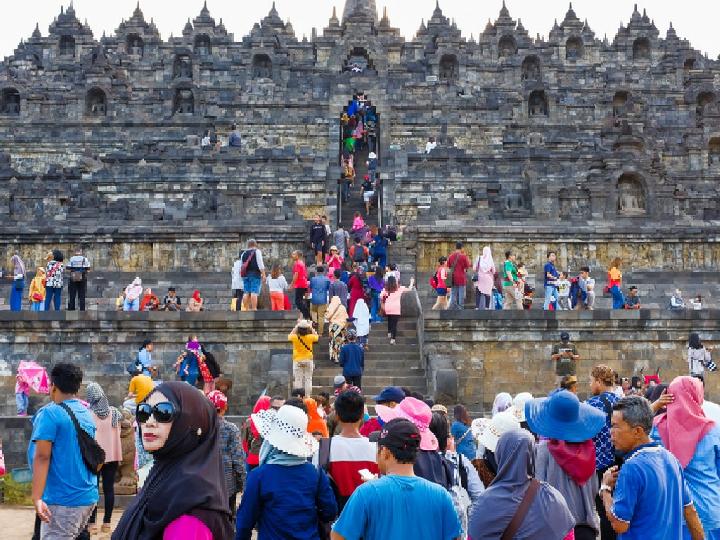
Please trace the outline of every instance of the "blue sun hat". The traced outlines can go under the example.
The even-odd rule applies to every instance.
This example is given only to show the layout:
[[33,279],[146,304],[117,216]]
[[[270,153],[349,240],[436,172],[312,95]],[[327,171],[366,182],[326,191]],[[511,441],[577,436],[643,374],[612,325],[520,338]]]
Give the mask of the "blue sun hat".
[[525,405],[525,412],[526,420],[531,431],[539,436],[574,443],[578,443],[586,441],[597,435],[606,422],[606,416],[604,412],[589,405],[580,402],[576,395],[568,391],[564,390],[554,394],[549,397],[530,400]]

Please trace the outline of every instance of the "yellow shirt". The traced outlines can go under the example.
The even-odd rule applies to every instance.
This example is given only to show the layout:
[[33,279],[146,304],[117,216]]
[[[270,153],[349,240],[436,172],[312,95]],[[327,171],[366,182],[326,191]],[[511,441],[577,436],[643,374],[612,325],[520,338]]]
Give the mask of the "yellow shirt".
[[318,335],[311,334],[301,337],[295,334],[290,334],[288,337],[288,341],[292,342],[293,346],[293,361],[297,362],[313,360],[313,344],[317,342],[319,339]]
[[135,394],[135,401],[137,404],[141,403],[154,388],[153,382],[150,376],[140,374],[142,375],[137,375],[131,379],[129,387],[129,393]]

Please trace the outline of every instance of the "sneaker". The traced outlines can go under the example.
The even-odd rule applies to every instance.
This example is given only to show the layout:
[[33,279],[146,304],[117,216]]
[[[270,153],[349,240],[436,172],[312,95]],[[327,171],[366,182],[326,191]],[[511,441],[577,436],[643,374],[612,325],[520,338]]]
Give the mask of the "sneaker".
[[388,338],[392,338],[392,334],[390,333],[388,333]]
[[390,340],[390,344],[395,345],[396,342],[394,338],[393,340],[392,337]]

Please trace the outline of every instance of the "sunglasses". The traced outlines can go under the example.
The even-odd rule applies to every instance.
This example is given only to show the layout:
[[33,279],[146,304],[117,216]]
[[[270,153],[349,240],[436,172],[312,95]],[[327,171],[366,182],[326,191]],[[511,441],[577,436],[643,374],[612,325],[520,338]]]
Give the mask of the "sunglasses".
[[149,419],[152,415],[158,423],[170,423],[175,417],[177,412],[173,404],[169,402],[162,402],[152,406],[147,403],[139,404],[136,411],[136,418],[139,423],[146,423]]

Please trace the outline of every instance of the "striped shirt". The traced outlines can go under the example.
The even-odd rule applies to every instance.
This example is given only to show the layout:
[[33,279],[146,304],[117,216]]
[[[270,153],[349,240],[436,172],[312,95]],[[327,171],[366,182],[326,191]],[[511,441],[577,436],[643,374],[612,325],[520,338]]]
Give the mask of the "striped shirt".
[[331,441],[328,471],[336,487],[339,498],[338,503],[341,509],[357,487],[363,484],[359,471],[364,468],[377,475],[379,471],[376,461],[377,446],[366,438],[351,438],[339,436],[334,436]]

